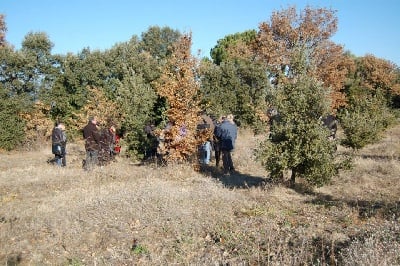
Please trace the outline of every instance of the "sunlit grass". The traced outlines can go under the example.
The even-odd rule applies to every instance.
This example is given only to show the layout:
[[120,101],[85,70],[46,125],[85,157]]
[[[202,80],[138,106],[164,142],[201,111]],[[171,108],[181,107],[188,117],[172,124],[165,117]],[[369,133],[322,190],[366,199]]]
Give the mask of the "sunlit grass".
[[241,129],[233,157],[239,175],[225,176],[212,165],[202,172],[196,171],[189,165],[176,165],[165,167],[150,165],[141,166],[121,156],[114,163],[90,172],[83,171],[81,165],[84,154],[82,143],[69,144],[68,164],[67,168],[57,168],[45,162],[52,156],[48,147],[27,152],[0,154],[0,260],[3,264],[38,265],[269,265],[354,264],[369,265],[384,257],[389,266],[399,262],[399,238],[387,237],[398,231],[400,210],[399,201],[400,182],[399,177],[400,126],[389,130],[391,136],[360,151],[354,162],[354,169],[342,173],[330,184],[315,190],[290,189],[281,184],[273,184],[268,181],[268,173],[254,160],[253,153],[258,136],[254,136],[251,132]]

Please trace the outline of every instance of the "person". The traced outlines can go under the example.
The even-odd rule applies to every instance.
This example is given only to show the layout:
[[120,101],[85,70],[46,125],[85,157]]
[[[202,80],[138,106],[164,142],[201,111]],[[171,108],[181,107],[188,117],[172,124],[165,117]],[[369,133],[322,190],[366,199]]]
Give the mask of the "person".
[[111,124],[107,127],[103,129],[102,128],[100,132],[99,153],[98,157],[99,161],[99,166],[103,166],[107,164],[114,159],[115,134],[115,126]]
[[230,113],[226,118],[216,130],[216,137],[220,140],[221,144],[222,158],[223,163],[224,173],[225,174],[235,173],[235,169],[233,164],[231,152],[234,150],[238,132],[238,128],[234,121],[234,116]]
[[156,158],[157,154],[157,150],[158,142],[157,136],[155,134],[155,126],[152,122],[148,122],[150,123],[147,123],[144,129],[147,138],[146,140],[146,144],[147,148],[146,149],[144,158],[145,160],[150,159]]
[[330,131],[329,140],[334,140],[336,139],[336,135],[338,124],[338,122],[335,116],[331,114],[321,118],[324,126]]
[[217,132],[219,127],[224,120],[225,118],[225,116],[221,116],[219,119],[214,121],[214,126],[213,139],[213,143],[214,155],[215,159],[216,167],[219,167],[219,164],[221,160],[221,142],[216,135],[216,131]]
[[57,166],[60,166],[65,167],[66,165],[66,150],[67,136],[65,132],[65,127],[63,123],[56,123],[56,126],[53,128],[52,133],[52,152],[55,156],[54,161]]
[[100,145],[99,147],[100,139],[100,132],[98,127],[97,126],[97,121],[96,117],[90,117],[88,123],[83,129],[83,137],[85,140],[86,159],[84,162],[84,166],[83,164],[85,170],[92,170],[99,162],[98,158]]

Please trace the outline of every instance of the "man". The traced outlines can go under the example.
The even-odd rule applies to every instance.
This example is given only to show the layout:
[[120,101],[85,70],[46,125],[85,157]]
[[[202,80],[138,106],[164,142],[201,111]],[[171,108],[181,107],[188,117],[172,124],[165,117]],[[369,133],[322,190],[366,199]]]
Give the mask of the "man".
[[87,170],[91,170],[99,163],[98,159],[99,151],[100,145],[99,147],[100,139],[100,132],[97,126],[97,121],[96,117],[90,117],[88,123],[83,129],[83,136],[85,140],[86,159],[84,163],[84,169]]
[[215,159],[216,167],[219,167],[219,165],[221,158],[221,142],[219,138],[216,135],[218,131],[217,127],[218,128],[219,128],[221,124],[226,118],[225,116],[221,116],[219,119],[214,121],[214,125],[213,140],[213,146]]
[[215,133],[216,137],[220,140],[220,146],[222,153],[222,158],[224,171],[224,175],[225,174],[235,173],[235,167],[234,169],[231,153],[235,146],[235,142],[237,138],[237,134],[238,130],[236,125],[233,120],[234,118],[232,114],[229,114],[225,119],[220,126],[216,127],[216,131]]
[[52,132],[52,152],[55,156],[54,161],[56,165],[65,167],[66,165],[66,147],[67,137],[65,131],[65,127],[63,123],[57,123]]

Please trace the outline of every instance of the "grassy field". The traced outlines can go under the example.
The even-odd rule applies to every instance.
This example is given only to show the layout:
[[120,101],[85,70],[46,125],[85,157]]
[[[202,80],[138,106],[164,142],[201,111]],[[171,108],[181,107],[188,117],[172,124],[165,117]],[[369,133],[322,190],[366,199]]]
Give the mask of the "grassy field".
[[[191,166],[179,165],[164,167],[136,164],[120,156],[116,162],[90,172],[83,171],[81,162],[85,155],[82,143],[68,144],[68,164],[67,168],[56,168],[46,162],[52,157],[49,143],[33,151],[0,153],[0,265],[400,265],[400,125],[388,130],[383,140],[357,152],[353,169],[342,173],[328,185],[312,190],[299,182],[294,189],[270,181],[266,172],[254,159],[252,152],[259,138],[244,130],[240,131],[236,149],[233,157],[238,174],[226,176],[212,165],[197,173]],[[347,153],[346,149],[339,147],[338,152]]]

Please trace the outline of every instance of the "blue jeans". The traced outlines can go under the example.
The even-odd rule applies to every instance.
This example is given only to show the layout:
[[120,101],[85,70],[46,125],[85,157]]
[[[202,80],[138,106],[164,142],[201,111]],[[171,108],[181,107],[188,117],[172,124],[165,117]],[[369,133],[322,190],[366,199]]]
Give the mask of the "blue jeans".
[[208,164],[210,163],[211,155],[211,143],[212,142],[208,141],[204,143],[201,148],[202,152],[202,157],[200,158],[200,162],[203,164]]
[[60,155],[55,155],[55,159],[54,160],[56,165],[61,167],[61,166],[65,167],[66,165],[66,155],[64,154]]

